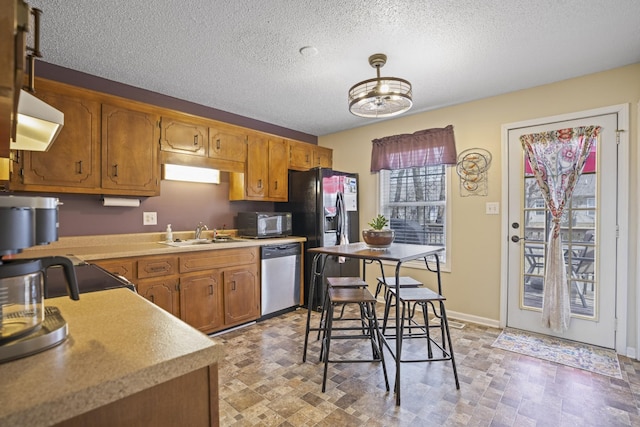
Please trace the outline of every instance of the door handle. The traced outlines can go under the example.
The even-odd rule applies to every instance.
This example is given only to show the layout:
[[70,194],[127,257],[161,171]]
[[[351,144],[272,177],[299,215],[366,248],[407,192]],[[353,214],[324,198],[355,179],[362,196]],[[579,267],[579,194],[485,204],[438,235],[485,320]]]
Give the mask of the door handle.
[[526,241],[527,239],[525,237],[521,237],[516,235],[514,235],[511,237],[511,241],[517,243],[522,240],[522,241]]

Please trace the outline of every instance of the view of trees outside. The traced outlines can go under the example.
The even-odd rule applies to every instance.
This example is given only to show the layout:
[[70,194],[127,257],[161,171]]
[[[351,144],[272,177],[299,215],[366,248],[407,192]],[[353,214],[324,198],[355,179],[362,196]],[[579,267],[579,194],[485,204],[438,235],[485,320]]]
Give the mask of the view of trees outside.
[[383,171],[383,181],[385,187],[382,192],[382,212],[390,221],[390,226],[396,233],[395,242],[402,243],[445,246],[446,240],[445,232],[446,208],[446,169],[443,165],[410,168],[391,171]]

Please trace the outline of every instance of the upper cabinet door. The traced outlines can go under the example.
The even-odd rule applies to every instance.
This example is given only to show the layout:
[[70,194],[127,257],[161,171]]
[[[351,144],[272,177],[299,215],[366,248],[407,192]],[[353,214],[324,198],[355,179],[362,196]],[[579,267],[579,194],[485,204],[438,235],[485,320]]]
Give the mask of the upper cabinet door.
[[186,122],[167,117],[162,117],[161,126],[161,150],[201,156],[206,156],[207,152],[208,134],[208,130],[206,126],[199,125]]
[[159,124],[159,116],[115,106],[102,104],[102,189],[113,190],[109,194],[138,195],[159,195],[159,163],[158,158]]
[[20,174],[16,174],[16,178],[22,181],[18,184],[52,187],[58,186],[88,189],[100,188],[100,104],[94,101],[64,94],[38,90],[36,96],[63,112],[65,123],[60,133],[47,152],[35,152],[25,151],[20,154]]
[[288,142],[282,139],[274,138],[269,140],[269,155],[268,159],[269,173],[269,184],[268,195],[270,200],[277,201],[287,201],[288,197],[288,172],[287,168],[288,162]]
[[234,129],[230,127],[223,126],[209,127],[209,157],[225,160],[240,162],[244,163],[247,158],[247,141],[248,137],[246,132],[240,129]]
[[288,168],[295,170],[306,170],[311,169],[314,165],[313,148],[311,144],[294,141],[289,141],[289,161]]
[[332,149],[324,147],[315,146],[313,147],[314,157],[315,164],[312,166],[317,167],[328,168],[332,168]]
[[249,137],[247,145],[246,183],[246,196],[250,199],[265,199],[268,193],[267,187],[269,182],[269,168],[268,145],[268,140],[264,137],[257,135]]

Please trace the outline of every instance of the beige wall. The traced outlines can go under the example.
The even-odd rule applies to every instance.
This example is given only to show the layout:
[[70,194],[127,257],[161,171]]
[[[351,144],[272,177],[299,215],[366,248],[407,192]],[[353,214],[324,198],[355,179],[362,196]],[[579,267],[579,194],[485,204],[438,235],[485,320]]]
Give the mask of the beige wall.
[[[458,189],[459,181],[452,170],[452,227],[451,270],[443,275],[448,311],[463,314],[465,318],[496,325],[500,316],[501,234],[502,219],[500,215],[485,215],[485,202],[502,202],[501,197],[503,174],[501,168],[501,125],[509,123],[626,103],[630,104],[630,135],[631,172],[630,210],[629,286],[628,343],[635,343],[635,324],[636,242],[638,191],[637,181],[638,137],[638,102],[640,98],[640,63],[629,66],[459,105],[411,115],[325,136],[319,138],[319,145],[334,149],[334,169],[360,173],[361,229],[376,213],[377,176],[369,172],[371,139],[452,124],[454,128],[458,153],[469,148],[480,147],[491,151],[493,159],[489,174],[488,197],[461,197]],[[432,275],[422,270],[411,270],[411,275],[426,283],[433,283]],[[372,271],[368,278],[377,273]]]

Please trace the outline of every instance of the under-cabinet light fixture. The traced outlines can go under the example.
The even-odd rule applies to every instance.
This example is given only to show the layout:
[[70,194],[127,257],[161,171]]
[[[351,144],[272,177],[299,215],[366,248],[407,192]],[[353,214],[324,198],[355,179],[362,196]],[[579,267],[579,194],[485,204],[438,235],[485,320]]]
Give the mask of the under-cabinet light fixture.
[[163,164],[163,179],[170,180],[219,184],[220,182],[220,171],[216,169],[188,166],[169,164]]

